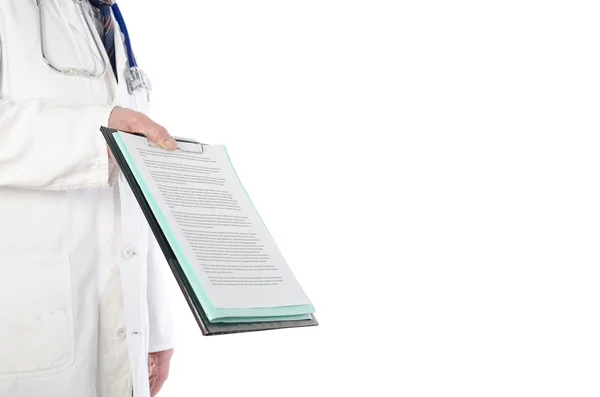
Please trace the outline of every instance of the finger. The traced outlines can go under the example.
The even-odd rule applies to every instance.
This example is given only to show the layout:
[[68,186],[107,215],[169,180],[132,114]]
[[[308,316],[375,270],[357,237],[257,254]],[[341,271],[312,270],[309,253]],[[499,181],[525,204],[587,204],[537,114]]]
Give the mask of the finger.
[[162,377],[158,377],[154,380],[154,384],[151,387],[151,395],[154,396],[159,393],[163,386],[166,380],[166,378]]
[[150,390],[152,391],[155,387],[155,378],[153,377],[152,376],[149,380]]
[[169,365],[162,365],[158,364],[155,368],[153,375],[153,380],[151,388],[151,392],[153,392],[156,394],[161,390],[168,377],[169,373]]
[[155,363],[151,360],[149,360],[148,365],[149,382],[151,390],[153,388],[155,383],[156,377],[156,368]]
[[147,136],[151,141],[167,150],[174,150],[178,147],[175,141],[165,128],[149,119],[148,118],[144,124],[143,122],[142,129],[140,132]]

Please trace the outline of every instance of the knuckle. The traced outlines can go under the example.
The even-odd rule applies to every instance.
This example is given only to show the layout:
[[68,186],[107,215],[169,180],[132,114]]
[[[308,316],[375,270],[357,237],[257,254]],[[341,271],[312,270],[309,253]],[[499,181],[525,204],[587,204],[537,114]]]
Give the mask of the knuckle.
[[145,135],[145,124],[143,120],[142,115],[136,112],[131,112],[129,115],[129,123],[131,126],[134,132],[144,133]]

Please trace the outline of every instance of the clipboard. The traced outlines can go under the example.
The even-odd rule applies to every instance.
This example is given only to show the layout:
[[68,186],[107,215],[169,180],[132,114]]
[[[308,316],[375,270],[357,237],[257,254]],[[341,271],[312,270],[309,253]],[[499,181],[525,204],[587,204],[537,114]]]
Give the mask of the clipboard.
[[[118,130],[102,127],[100,129],[112,153],[135,197],[159,245],[174,276],[203,335],[207,336],[251,332],[290,328],[317,326],[318,322],[313,313],[310,319],[263,322],[241,323],[211,323],[208,318],[181,266],[141,189],[115,140],[113,135]],[[205,144],[187,138],[175,138],[177,142],[187,143],[197,147],[199,154],[203,152]],[[140,136],[146,136],[136,133],[131,133]],[[155,145],[149,141],[148,145]]]

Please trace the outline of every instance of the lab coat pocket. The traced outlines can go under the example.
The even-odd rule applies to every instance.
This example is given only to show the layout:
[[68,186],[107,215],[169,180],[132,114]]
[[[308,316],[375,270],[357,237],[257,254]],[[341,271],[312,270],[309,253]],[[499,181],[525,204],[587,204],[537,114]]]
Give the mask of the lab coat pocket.
[[31,377],[56,374],[67,370],[74,363],[74,328],[70,260],[62,256],[9,255],[1,254],[0,259],[0,342],[0,379]]

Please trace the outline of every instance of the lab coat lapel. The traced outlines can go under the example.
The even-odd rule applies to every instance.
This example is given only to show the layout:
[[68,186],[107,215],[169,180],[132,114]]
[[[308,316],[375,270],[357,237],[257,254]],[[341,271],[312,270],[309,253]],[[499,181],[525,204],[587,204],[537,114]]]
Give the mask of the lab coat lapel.
[[[149,338],[148,331],[148,317],[145,299],[147,295],[146,284],[147,250],[143,250],[140,241],[145,241],[149,238],[148,231],[142,212],[129,186],[121,173],[119,179],[120,204],[122,213],[127,214],[127,219],[121,222],[121,235],[125,249],[130,248],[136,253],[129,259],[124,259],[120,266],[120,276],[123,290],[128,292],[124,295],[124,309],[127,320],[126,324],[129,356],[132,367],[133,385],[136,397],[149,397],[148,372],[147,362]],[[118,75],[118,83],[116,90],[115,106],[119,106],[143,112],[136,99],[136,95],[128,94],[127,80],[129,64],[121,32],[117,30],[115,40],[116,67]]]
[[116,89],[117,94],[115,100],[115,105],[130,108],[132,108],[131,99],[129,98],[129,94],[127,90],[127,86],[126,82],[128,65],[126,51],[120,30],[115,29],[115,45],[116,67],[118,75],[118,85]]

